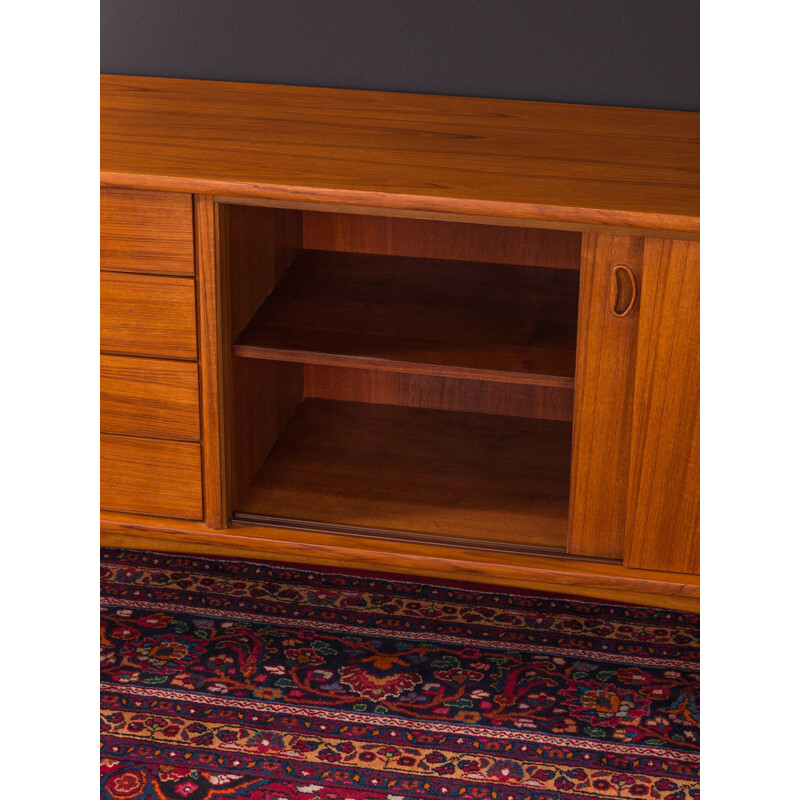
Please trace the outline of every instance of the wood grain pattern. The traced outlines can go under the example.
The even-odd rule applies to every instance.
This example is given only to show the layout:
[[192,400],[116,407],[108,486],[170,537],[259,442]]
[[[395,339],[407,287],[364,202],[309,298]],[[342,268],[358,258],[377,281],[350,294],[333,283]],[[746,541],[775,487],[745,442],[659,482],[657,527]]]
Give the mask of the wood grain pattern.
[[204,503],[204,518],[209,527],[222,528],[228,524],[230,517],[229,490],[229,387],[228,376],[230,351],[227,264],[220,258],[218,244],[220,238],[216,204],[210,196],[197,195],[194,200],[197,272],[197,310],[202,412],[202,436]]
[[456,411],[567,421],[572,421],[573,393],[571,389],[445,378],[436,376],[335,367],[307,364],[304,368],[304,393],[306,397]]
[[305,249],[375,254],[552,268],[578,269],[580,265],[581,237],[577,232],[463,223],[350,214],[303,211],[303,245]]
[[104,187],[100,193],[101,269],[115,271],[183,275],[194,275],[194,264],[192,209],[192,197],[188,194],[169,192],[139,191]]
[[[159,390],[138,392],[148,379],[119,377],[124,361],[175,359],[176,370],[200,370],[201,443],[106,434],[102,438],[104,536],[126,543],[411,572],[696,609],[698,594],[698,503],[697,246],[682,240],[699,238],[699,115],[672,112],[104,75],[101,112],[103,209],[101,341],[106,369],[104,420],[119,432],[142,433],[141,424],[173,424],[155,412]],[[641,281],[638,308],[622,320],[610,315],[605,263],[624,261]],[[582,556],[545,557],[524,548],[566,548],[570,439],[569,407],[575,387],[575,426],[569,550]],[[312,247],[326,249],[325,263],[345,265],[326,280],[304,282],[302,266]],[[233,507],[273,526],[226,525]],[[548,284],[526,294],[511,273],[536,282],[547,270]],[[577,320],[578,237],[583,233],[580,315]],[[206,520],[205,524],[164,520],[142,514]],[[625,565],[588,561],[624,557]],[[195,302],[193,228],[198,270]],[[124,405],[134,396],[142,412]],[[424,271],[408,263],[426,258]]]
[[[318,213],[334,213],[351,215],[399,218],[411,220],[430,220],[452,223],[461,223],[500,227],[527,228],[575,233],[596,233],[626,236],[630,235],[699,241],[699,231],[679,231],[654,227],[645,228],[594,222],[578,222],[518,218],[513,216],[499,216],[483,213],[460,213],[444,211],[422,210],[396,206],[386,207],[365,205],[357,201],[343,203],[334,201],[306,201],[224,194],[213,194],[214,200],[218,203]],[[117,185],[112,181],[106,180],[105,185]]]
[[300,251],[302,244],[302,217],[300,212],[277,209],[229,205],[220,205],[220,213],[224,226],[224,236],[221,241],[230,281],[230,315],[231,339],[235,340],[276,285]]
[[464,378],[470,377],[569,388],[574,384],[575,334],[578,300],[578,274],[572,271],[318,251],[303,251],[233,346],[240,356],[336,365],[368,367]]
[[101,521],[101,544],[105,546],[128,547],[175,552],[248,558],[308,565],[318,564],[338,568],[351,568],[495,585],[532,589],[692,611],[699,611],[699,578],[695,575],[625,568],[620,565],[552,554],[539,555],[456,548],[452,546],[365,539],[346,535],[266,527],[235,522],[227,531],[210,530],[201,524],[105,512]]
[[101,178],[103,185],[365,206],[494,216],[578,226],[604,225],[695,234],[699,231],[699,114],[501,100],[105,75],[101,79]]
[[642,287],[632,434],[631,477],[628,496],[625,565],[693,573],[699,573],[699,247],[695,243],[646,240],[643,257],[646,281]]
[[201,456],[200,444],[102,434],[100,447],[101,457],[101,509],[197,520],[203,517],[202,492]]
[[571,429],[570,423],[311,399],[303,400],[235,510],[265,517],[385,531],[395,531],[564,550],[566,545]]
[[197,358],[197,343],[195,309],[195,288],[193,279],[101,272],[100,288],[101,350],[106,353],[193,360]]
[[225,323],[225,342],[222,352],[228,402],[224,413],[228,464],[228,506],[233,509],[240,494],[249,484],[302,396],[302,367],[295,365],[262,364],[248,365],[231,363],[231,342],[242,330],[279,281],[302,248],[302,215],[296,211],[225,204],[218,204],[218,238],[219,270],[227,290],[228,317]]
[[637,337],[639,315],[636,310],[624,318],[618,318],[611,312],[612,269],[619,264],[627,265],[641,284],[643,238],[588,234],[584,238],[578,331],[573,448],[569,553],[620,559],[623,555],[625,534]]
[[197,365],[192,363],[108,355],[100,355],[100,422],[101,432],[106,433],[194,441],[200,441],[200,419]]
[[233,396],[232,507],[236,508],[242,493],[246,490],[297,407],[303,395],[303,365],[244,359],[233,359]]

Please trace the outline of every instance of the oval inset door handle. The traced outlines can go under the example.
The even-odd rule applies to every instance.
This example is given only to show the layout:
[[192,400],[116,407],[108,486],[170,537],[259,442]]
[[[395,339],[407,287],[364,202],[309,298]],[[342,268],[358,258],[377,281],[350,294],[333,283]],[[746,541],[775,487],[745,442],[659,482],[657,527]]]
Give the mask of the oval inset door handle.
[[636,278],[632,270],[626,265],[615,265],[611,271],[611,283],[610,302],[612,313],[619,318],[623,318],[627,316],[634,310],[638,295],[638,288]]

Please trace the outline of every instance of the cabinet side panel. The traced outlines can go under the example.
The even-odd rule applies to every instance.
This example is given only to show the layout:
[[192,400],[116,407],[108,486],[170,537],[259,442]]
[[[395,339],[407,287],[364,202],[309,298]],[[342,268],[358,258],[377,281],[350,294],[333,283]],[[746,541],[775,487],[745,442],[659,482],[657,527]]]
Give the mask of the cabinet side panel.
[[230,347],[277,284],[302,248],[302,211],[228,204],[219,204],[218,249],[222,279],[227,288],[228,314],[226,321],[226,389],[228,401],[227,424],[228,497],[231,509],[235,509],[239,498],[246,489],[302,397],[303,366],[272,363],[251,363],[241,359],[230,359]]
[[251,431],[254,441],[237,442],[233,419],[243,399],[236,397],[230,349],[232,342],[276,284],[300,249],[302,237],[302,217],[299,211],[217,204],[211,196],[195,195],[195,210],[201,374],[205,503],[205,523],[214,528],[226,527],[238,493],[237,482],[250,480],[250,467],[239,468],[242,457],[247,465],[252,451],[265,455],[272,443],[268,436],[262,443],[260,423],[254,423]]
[[646,282],[643,286],[637,355],[631,464],[625,556],[626,566],[699,574],[699,243],[648,239],[644,251],[644,269]]
[[583,241],[581,274],[572,459],[569,549],[570,554],[619,559],[623,558],[625,529],[638,318],[637,308],[623,318],[614,315],[610,307],[611,270],[615,265],[626,264],[641,285],[643,238],[586,234]]
[[232,502],[235,511],[238,506],[239,500],[248,487],[297,407],[303,396],[303,365],[239,358],[234,358],[232,367],[233,389],[233,425]]
[[220,242],[227,260],[230,277],[230,309],[231,341],[235,340],[260,306],[274,288],[302,247],[302,215],[300,211],[233,205],[224,206],[226,219],[225,240]]

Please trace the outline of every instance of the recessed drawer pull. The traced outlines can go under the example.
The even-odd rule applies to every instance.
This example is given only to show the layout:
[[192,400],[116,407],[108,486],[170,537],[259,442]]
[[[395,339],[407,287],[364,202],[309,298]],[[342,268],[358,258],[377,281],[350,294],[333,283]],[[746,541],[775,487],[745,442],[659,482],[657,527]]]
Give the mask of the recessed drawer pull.
[[615,265],[611,271],[611,310],[616,317],[623,318],[627,316],[634,310],[638,296],[638,288],[636,278],[632,270],[626,265]]

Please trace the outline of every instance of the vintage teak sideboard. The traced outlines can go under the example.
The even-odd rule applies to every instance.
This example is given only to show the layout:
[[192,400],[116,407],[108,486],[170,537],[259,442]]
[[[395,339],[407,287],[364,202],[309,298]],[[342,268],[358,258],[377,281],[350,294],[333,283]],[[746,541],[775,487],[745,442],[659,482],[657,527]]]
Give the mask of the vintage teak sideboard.
[[108,545],[267,559],[524,587],[682,609],[698,609],[699,596],[699,115],[681,112],[105,75],[101,80],[101,542]]

